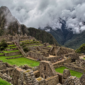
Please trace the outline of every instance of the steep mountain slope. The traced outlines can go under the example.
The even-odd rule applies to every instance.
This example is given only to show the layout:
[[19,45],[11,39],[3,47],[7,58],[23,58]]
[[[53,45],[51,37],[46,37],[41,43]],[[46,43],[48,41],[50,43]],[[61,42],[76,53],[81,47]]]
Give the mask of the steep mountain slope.
[[12,34],[12,35],[16,33],[21,33],[19,34],[23,33],[22,29],[23,27],[23,30],[27,33],[26,27],[24,25],[24,29],[22,24],[21,26],[17,19],[13,16],[8,8],[4,6],[1,7],[0,8],[0,35],[8,34]]
[[81,44],[85,43],[85,31],[82,32],[78,34],[74,34],[72,30],[71,29],[67,29],[66,24],[67,23],[63,22],[61,28],[62,29],[53,30],[52,28],[48,26],[44,28],[45,31],[49,29],[51,31],[47,31],[51,34],[52,34],[59,44],[60,44],[67,47],[75,49],[79,48]]
[[83,33],[78,34],[74,34],[73,37],[69,40],[65,42],[64,46],[74,48],[72,49],[76,49],[79,48],[84,42],[85,44],[85,31],[81,32]]
[[45,31],[33,28],[28,28],[29,34],[30,35],[34,37],[39,40],[41,40],[44,44],[46,42],[50,44],[54,44],[58,45],[58,44],[54,37],[49,33],[45,32]]

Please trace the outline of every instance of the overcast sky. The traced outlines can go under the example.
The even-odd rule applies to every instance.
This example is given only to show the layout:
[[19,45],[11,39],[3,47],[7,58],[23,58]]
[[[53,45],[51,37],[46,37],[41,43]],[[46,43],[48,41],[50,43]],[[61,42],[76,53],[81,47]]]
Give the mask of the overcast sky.
[[85,26],[81,23],[84,22],[85,22],[85,0],[0,0],[0,6],[6,6],[10,9],[13,16],[15,16],[15,18],[17,18],[20,23],[24,24],[28,27],[34,27],[39,28],[37,27],[42,27],[42,28],[48,25],[52,27],[53,29],[60,28],[61,28],[61,25],[59,21],[60,18],[64,20],[66,20],[67,26],[67,28],[73,28],[73,31],[79,33],[80,28],[82,31],[85,30]]

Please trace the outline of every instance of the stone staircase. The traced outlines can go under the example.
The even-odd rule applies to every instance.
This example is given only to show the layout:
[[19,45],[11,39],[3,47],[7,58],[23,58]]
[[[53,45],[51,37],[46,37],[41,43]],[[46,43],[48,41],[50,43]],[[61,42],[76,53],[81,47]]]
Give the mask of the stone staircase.
[[21,52],[24,57],[27,57],[27,55],[22,48],[19,43],[19,41],[15,42],[14,42],[19,51]]

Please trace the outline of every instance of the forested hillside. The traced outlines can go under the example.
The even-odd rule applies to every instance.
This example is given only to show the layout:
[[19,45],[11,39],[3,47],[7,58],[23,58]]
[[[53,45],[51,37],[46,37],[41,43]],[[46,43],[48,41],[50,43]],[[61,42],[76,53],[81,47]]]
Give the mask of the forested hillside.
[[32,28],[28,28],[29,34],[29,35],[34,37],[39,40],[41,40],[44,44],[46,42],[51,44],[55,44],[58,45],[57,41],[55,39],[51,34],[39,29]]

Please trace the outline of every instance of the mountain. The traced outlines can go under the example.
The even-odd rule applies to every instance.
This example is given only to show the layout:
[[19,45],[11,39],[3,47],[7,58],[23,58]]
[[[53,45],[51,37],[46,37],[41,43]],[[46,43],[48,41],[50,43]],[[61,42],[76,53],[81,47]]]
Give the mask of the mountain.
[[[27,34],[27,30],[25,26],[24,27],[24,29],[23,27],[23,25],[20,24],[17,19],[13,16],[8,8],[4,6],[0,7],[0,35],[8,34],[12,34],[12,35],[16,33],[21,33],[19,34],[23,33],[23,31],[24,30]],[[22,29],[22,27],[23,29],[22,31]]]
[[51,34],[46,32],[43,30],[32,28],[28,28],[29,34],[30,35],[34,37],[38,40],[41,40],[44,44],[46,42],[50,44],[54,44],[58,45],[57,41],[55,39]]
[[[61,21],[62,27],[61,25],[61,29],[53,30],[52,27],[46,26],[43,30],[47,31],[49,32],[48,33],[52,34],[55,39],[56,39],[59,44],[69,48],[75,49],[79,48],[81,44],[85,43],[85,31],[82,32],[78,34],[74,34],[72,30],[70,29],[72,28],[68,29],[67,30],[66,23],[64,20],[62,23]],[[51,30],[49,31],[47,30]]]
[[38,29],[32,28],[28,28],[24,25],[19,23],[17,19],[13,16],[8,8],[4,6],[0,7],[0,36],[7,34],[15,35],[16,33],[19,34],[24,34],[22,35],[26,34],[34,37],[39,40],[41,40],[44,44],[46,42],[51,44],[55,44],[58,45],[57,41],[56,41],[52,35],[44,31],[42,31]]

